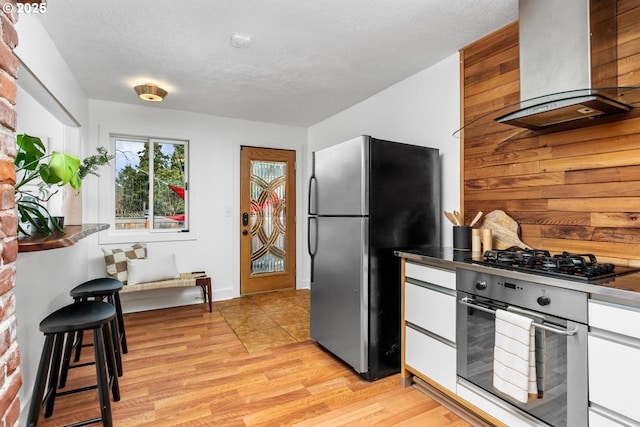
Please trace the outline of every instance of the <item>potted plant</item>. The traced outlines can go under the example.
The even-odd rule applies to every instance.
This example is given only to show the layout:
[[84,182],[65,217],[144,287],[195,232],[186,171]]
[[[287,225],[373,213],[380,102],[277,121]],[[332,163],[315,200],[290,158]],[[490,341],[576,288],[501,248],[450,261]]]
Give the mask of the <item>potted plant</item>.
[[83,178],[90,174],[98,176],[97,168],[102,165],[108,164],[115,156],[109,154],[104,147],[97,147],[98,154],[90,156],[81,161],[78,157],[57,151],[48,154],[45,146],[40,138],[24,134],[18,134],[16,138],[17,150],[14,162],[16,175],[15,192],[15,200],[19,218],[18,231],[23,234],[29,235],[22,223],[27,223],[31,225],[31,229],[49,236],[54,230],[63,231],[58,221],[49,221],[52,217],[45,205],[50,198],[57,192],[58,188],[68,184],[78,192],[81,187]]

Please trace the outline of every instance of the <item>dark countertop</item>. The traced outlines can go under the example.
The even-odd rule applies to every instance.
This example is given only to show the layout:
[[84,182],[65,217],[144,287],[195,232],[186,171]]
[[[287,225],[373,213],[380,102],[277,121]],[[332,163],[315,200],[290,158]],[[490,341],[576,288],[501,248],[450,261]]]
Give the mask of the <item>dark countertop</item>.
[[109,224],[85,224],[81,225],[72,225],[63,227],[65,233],[59,232],[55,232],[49,236],[35,233],[31,236],[18,239],[18,252],[30,252],[47,250],[72,246],[80,240],[92,234],[109,228]]
[[471,253],[467,251],[460,251],[445,247],[428,247],[426,248],[395,251],[395,255],[413,261],[440,268],[454,270],[458,268],[463,268],[471,270],[496,274],[506,277],[537,282],[589,293],[591,298],[608,300],[625,304],[640,305],[640,271],[623,274],[619,276],[586,282],[587,281],[562,279],[508,270],[472,263]]

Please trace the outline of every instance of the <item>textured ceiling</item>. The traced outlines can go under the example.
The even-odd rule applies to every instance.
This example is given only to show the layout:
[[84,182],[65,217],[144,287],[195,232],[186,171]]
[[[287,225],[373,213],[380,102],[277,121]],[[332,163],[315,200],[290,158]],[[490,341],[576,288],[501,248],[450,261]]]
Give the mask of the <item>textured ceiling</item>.
[[[164,102],[146,105],[259,121],[302,126],[312,125],[455,53],[459,48],[517,19],[517,0],[189,0],[180,2],[165,0],[51,0],[41,21],[89,98],[144,105],[132,89],[134,85],[151,82],[169,90]],[[233,48],[229,42],[233,32],[251,36],[252,44],[246,48]]]

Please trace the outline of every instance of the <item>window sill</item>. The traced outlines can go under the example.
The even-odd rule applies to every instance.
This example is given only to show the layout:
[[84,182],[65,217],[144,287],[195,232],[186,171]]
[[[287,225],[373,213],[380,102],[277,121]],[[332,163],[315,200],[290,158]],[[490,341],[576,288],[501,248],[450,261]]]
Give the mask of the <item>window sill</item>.
[[49,236],[39,235],[38,234],[18,239],[19,252],[33,252],[68,247],[73,245],[82,239],[90,235],[109,228],[109,224],[84,224],[80,225],[64,226],[64,233],[60,232],[56,232]]
[[146,229],[118,230],[110,227],[109,232],[101,233],[99,237],[99,245],[107,245],[131,243],[173,242],[196,240],[195,232],[191,231],[151,231]]

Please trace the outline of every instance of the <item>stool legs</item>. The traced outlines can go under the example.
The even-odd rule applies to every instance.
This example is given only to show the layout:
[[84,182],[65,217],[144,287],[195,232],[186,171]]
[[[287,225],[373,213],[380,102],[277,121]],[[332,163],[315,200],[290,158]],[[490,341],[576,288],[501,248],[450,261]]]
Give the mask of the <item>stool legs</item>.
[[46,335],[36,377],[27,420],[27,426],[32,427],[38,426],[37,424],[45,390],[47,377],[50,369],[52,358],[51,359],[54,343],[54,335]]
[[118,376],[122,376],[123,372],[121,351],[120,330],[121,329],[118,311],[115,300],[115,293],[107,297],[107,299],[116,309],[116,315],[112,321],[110,327],[112,333],[115,358],[117,368]]
[[47,391],[44,397],[45,409],[45,416],[46,418],[50,417],[53,412],[53,409],[57,392],[57,387],[62,348],[65,334],[54,334],[54,345],[52,357],[51,367],[49,371],[49,378]]
[[119,331],[119,338],[118,342],[120,343],[122,349],[122,353],[126,354],[128,351],[126,337],[121,301],[119,296],[119,292],[115,292],[113,298],[114,296],[114,303],[116,310],[116,316],[118,321]]
[[80,331],[75,333],[75,337],[73,347],[74,345],[75,350],[74,361],[77,362],[80,360],[81,352],[81,350],[83,346],[83,338],[84,334],[83,331]]
[[76,335],[81,334],[82,336],[82,332],[76,332],[72,333],[68,333],[66,336],[66,340],[64,348],[64,353],[59,377],[59,381],[58,388],[64,388],[66,384],[66,381],[70,364],[71,354],[73,351],[75,343],[77,340]]
[[[110,407],[109,388],[109,383],[105,371],[105,353],[104,336],[110,337],[109,333],[103,334],[104,331],[100,331],[94,328],[93,332],[94,346],[96,361],[96,374],[98,385],[98,391],[101,410],[101,415],[104,426],[113,426]],[[108,358],[111,358],[111,365],[113,369],[113,350],[106,354]],[[117,387],[117,375],[114,375],[113,377]],[[117,395],[119,401],[119,391]],[[116,397],[114,392],[114,401]],[[108,329],[108,324],[106,326]]]
[[110,331],[110,326],[107,322],[102,329],[103,344],[105,351],[104,353],[106,361],[107,371],[109,375],[108,381],[108,386],[111,390],[113,399],[116,402],[120,400],[119,383],[117,369],[117,364],[115,356],[114,345],[111,332]]
[[[114,292],[106,297],[108,302],[114,306],[116,310],[116,315],[111,322],[112,323],[111,328],[113,335],[114,348],[116,359],[118,375],[122,377],[123,373],[122,358],[121,354],[128,352],[122,311],[120,299],[118,292]],[[78,362],[81,356],[81,352],[83,345],[83,334],[80,330],[76,335],[73,346],[75,350],[74,362]],[[88,297],[76,297],[73,301],[78,302],[88,301]]]
[[[96,362],[89,362],[71,366],[70,361],[73,348],[77,346],[80,338],[76,338],[76,333],[82,338],[83,331],[67,334],[64,349],[64,354],[60,365],[60,370],[58,388],[63,388],[65,387],[69,369],[93,364]],[[103,334],[109,336],[102,336],[106,346],[106,350],[110,356],[106,358],[107,365],[110,378],[110,385],[117,381],[113,376],[122,376],[122,366],[118,364],[118,359],[116,356],[116,347],[113,342],[114,337],[109,324],[107,324],[102,328]],[[120,397],[116,397],[116,391],[114,391],[114,401],[118,401]],[[114,389],[118,390],[117,383]],[[112,389],[114,388],[112,384]]]
[[[31,427],[37,426],[41,406],[45,406],[44,417],[51,417],[56,397],[97,388],[101,413],[101,418],[84,421],[75,425],[84,425],[96,422],[102,421],[104,426],[109,427],[113,425],[110,404],[110,391],[114,401],[120,401],[119,386],[112,333],[110,329],[110,321],[99,327],[92,330],[93,334],[95,365],[97,384],[95,385],[62,392],[58,392],[58,380],[64,384],[67,372],[64,368],[64,363],[70,356],[69,343],[73,342],[74,332],[51,334],[46,334],[45,340],[36,378],[27,420],[27,425]],[[67,344],[63,354],[63,347]]]

